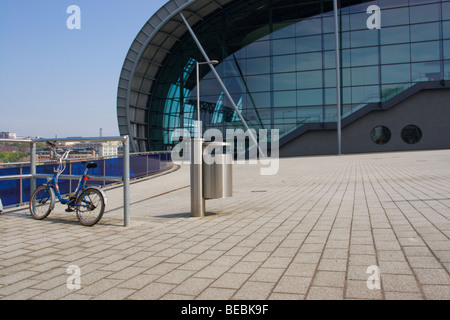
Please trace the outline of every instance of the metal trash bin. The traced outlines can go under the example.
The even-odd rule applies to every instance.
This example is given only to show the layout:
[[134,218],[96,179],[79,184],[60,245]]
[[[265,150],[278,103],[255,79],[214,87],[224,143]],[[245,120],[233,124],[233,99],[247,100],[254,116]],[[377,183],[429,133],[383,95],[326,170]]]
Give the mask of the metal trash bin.
[[[203,193],[204,199],[214,199],[232,197],[232,155],[230,152],[226,152],[226,148],[230,146],[230,143],[216,142],[203,142],[203,154],[209,153],[210,154],[214,153],[213,163],[208,163],[203,156],[202,171]],[[218,149],[222,147],[222,153],[215,154],[213,149]]]

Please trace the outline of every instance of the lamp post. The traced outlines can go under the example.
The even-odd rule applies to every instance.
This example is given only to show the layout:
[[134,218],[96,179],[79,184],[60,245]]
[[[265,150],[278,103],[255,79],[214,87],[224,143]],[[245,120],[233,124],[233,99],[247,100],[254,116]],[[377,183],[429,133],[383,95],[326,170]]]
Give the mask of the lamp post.
[[196,63],[197,100],[197,127],[196,125],[197,132],[196,136],[191,141],[191,175],[190,179],[191,185],[191,215],[195,217],[203,217],[205,212],[205,201],[203,196],[202,165],[203,148],[202,147],[203,143],[200,116],[200,85],[199,66],[205,64],[218,64],[218,60],[211,60],[213,61],[199,62]]

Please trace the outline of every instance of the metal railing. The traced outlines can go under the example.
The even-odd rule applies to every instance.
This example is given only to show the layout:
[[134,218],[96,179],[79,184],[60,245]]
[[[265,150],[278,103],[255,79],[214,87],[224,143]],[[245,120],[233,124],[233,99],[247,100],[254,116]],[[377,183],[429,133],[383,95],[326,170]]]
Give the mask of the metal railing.
[[[37,165],[36,154],[36,144],[43,142],[74,142],[81,141],[100,142],[117,141],[122,142],[124,151],[123,152],[123,176],[91,176],[92,180],[115,181],[123,182],[123,187],[124,227],[128,226],[130,222],[130,159],[129,136],[120,136],[118,137],[100,137],[78,138],[66,138],[44,139],[34,139],[30,140],[20,139],[0,139],[0,142],[19,143],[25,143],[30,144],[30,174],[23,174],[22,169],[18,175],[12,175],[0,176],[0,180],[20,180],[20,199],[22,199],[22,183],[23,179],[30,179],[30,196],[36,188],[36,179],[43,178],[52,177],[54,174],[47,174],[37,173],[36,169]],[[79,179],[80,175],[70,175],[60,175],[60,179]]]

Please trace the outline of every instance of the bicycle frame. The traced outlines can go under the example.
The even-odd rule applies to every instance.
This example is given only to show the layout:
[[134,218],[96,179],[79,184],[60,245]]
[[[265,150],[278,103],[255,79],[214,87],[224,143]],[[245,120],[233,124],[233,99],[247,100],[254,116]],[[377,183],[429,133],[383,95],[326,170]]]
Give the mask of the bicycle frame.
[[86,181],[89,180],[88,173],[89,168],[86,167],[83,174],[80,178],[75,192],[72,197],[68,199],[64,199],[61,194],[58,183],[59,177],[64,171],[66,167],[65,161],[66,161],[71,150],[69,150],[64,153],[64,155],[60,157],[58,167],[54,170],[54,174],[52,178],[48,180],[46,185],[47,187],[46,192],[50,188],[57,192],[55,194],[60,202],[60,203],[64,205],[78,206],[83,206],[84,205],[79,205],[75,203],[75,201],[85,188]]

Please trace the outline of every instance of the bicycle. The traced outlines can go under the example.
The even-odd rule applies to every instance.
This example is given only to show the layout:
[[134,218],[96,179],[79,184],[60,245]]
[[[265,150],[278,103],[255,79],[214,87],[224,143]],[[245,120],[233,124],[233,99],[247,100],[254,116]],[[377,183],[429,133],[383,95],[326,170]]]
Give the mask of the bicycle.
[[86,183],[90,178],[88,174],[89,169],[93,169],[97,167],[96,162],[83,162],[85,169],[83,174],[78,181],[78,185],[74,194],[69,194],[68,199],[64,199],[60,192],[58,184],[58,180],[60,176],[65,170],[68,157],[71,150],[66,150],[62,156],[56,152],[55,144],[48,142],[54,152],[59,158],[59,162],[58,167],[53,170],[54,174],[52,178],[47,180],[47,183],[36,188],[31,197],[29,207],[31,215],[38,220],[45,219],[55,207],[56,196],[60,203],[68,206],[65,212],[72,212],[76,211],[78,221],[83,225],[88,226],[92,226],[99,222],[103,215],[107,201],[106,195],[100,187],[94,186],[86,186]]

